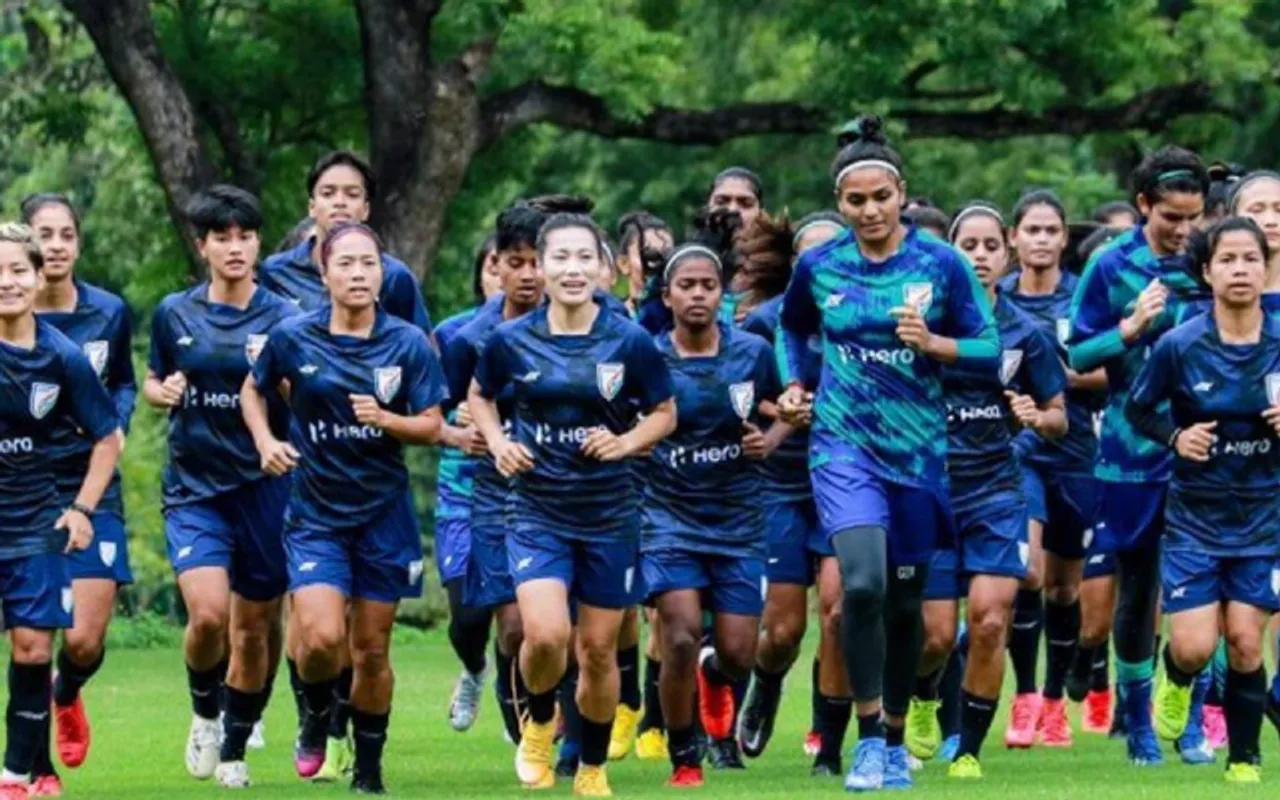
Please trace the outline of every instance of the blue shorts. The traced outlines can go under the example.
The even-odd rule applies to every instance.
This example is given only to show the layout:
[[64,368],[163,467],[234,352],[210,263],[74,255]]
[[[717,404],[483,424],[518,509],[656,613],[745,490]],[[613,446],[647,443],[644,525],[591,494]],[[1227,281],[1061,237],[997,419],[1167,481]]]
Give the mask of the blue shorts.
[[74,551],[66,556],[72,580],[91,579],[113,580],[118,586],[133,583],[133,576],[129,560],[127,535],[123,518],[117,512],[100,510],[91,515],[95,538],[90,547],[82,551]]
[[954,524],[949,503],[945,497],[927,489],[894,483],[880,478],[859,464],[834,459],[811,471],[814,498],[822,528],[828,540],[841,531],[860,526],[879,526],[888,533],[888,558],[891,566],[916,566],[928,563],[934,551],[951,546],[954,539]]
[[557,579],[566,586],[571,600],[575,599],[585,605],[607,609],[620,609],[635,605],[643,594],[639,565],[638,542],[634,539],[593,541],[566,537],[545,529],[516,525],[507,538],[508,571],[516,587],[532,580]]
[[834,555],[829,541],[818,523],[816,507],[811,499],[765,504],[765,525],[768,551],[766,572],[770,583],[809,586],[814,584],[817,560]]
[[1167,492],[1167,483],[1131,483],[1099,482],[1099,509],[1098,522],[1094,529],[1096,545],[1105,553],[1117,553],[1153,549],[1158,546],[1165,529],[1165,503]]
[[467,564],[471,549],[470,518],[437,518],[434,543],[437,566],[442,584],[465,577],[467,573]]
[[466,565],[466,582],[464,586],[464,602],[467,607],[496,608],[515,602],[515,586],[508,567],[507,530],[501,518],[493,519],[473,517],[470,526],[470,550]]
[[762,614],[769,580],[766,576],[764,560],[758,558],[712,555],[680,550],[664,549],[641,554],[641,562],[644,585],[650,599],[672,591],[685,590],[699,590],[703,596],[704,607],[713,612],[758,617]]
[[67,558],[62,553],[52,552],[0,561],[0,611],[5,629],[24,628],[48,630],[67,629],[73,626],[73,592]]
[[283,595],[287,584],[285,552],[282,542],[285,510],[289,499],[291,481],[288,477],[261,479],[208,499],[167,509],[164,513],[166,544],[170,562],[178,576],[193,568],[214,567],[224,569],[230,576],[232,590],[251,601],[264,602]]
[[1242,603],[1270,612],[1280,611],[1280,560],[1270,557],[1223,558],[1194,550],[1165,548],[1161,555],[1163,612],[1171,614],[1228,601]]
[[1044,550],[1064,559],[1082,560],[1086,555],[1085,534],[1093,529],[1098,514],[1098,481],[1090,475],[1045,475],[1032,466],[1024,466],[1022,471],[1024,492],[1029,518],[1041,522],[1044,527],[1042,542]]
[[1083,580],[1113,576],[1116,571],[1116,559],[1115,554],[1103,551],[1093,528],[1085,530],[1084,544],[1086,552],[1083,573]]
[[1009,492],[992,497],[978,509],[955,513],[959,537],[957,550],[938,550],[932,556],[926,576],[924,600],[952,599],[967,595],[969,579],[975,575],[1005,576],[1022,580],[1026,575],[1029,557],[1027,534],[1027,515],[1022,498],[1015,493]]
[[291,593],[314,584],[335,587],[347,597],[389,603],[421,596],[423,583],[423,553],[418,525],[410,492],[406,490],[400,498],[391,502],[380,516],[368,525],[319,529],[291,523],[285,529],[284,542],[287,555],[289,586]]

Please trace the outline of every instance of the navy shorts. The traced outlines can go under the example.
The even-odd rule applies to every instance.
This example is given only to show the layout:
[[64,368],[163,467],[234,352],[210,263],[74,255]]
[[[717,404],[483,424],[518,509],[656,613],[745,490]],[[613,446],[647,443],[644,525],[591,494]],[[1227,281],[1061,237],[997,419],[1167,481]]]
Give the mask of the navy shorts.
[[993,497],[974,510],[956,512],[955,518],[959,536],[956,550],[939,550],[931,557],[923,595],[925,600],[953,599],[967,595],[969,579],[975,575],[1005,576],[1022,580],[1026,575],[1029,557],[1027,534],[1027,514],[1021,496],[1009,491]]
[[284,546],[282,542],[285,510],[289,499],[291,480],[284,477],[261,479],[208,499],[167,509],[164,513],[166,542],[169,559],[176,574],[203,567],[217,567],[229,572],[232,590],[249,600],[263,602],[281,596],[288,585]]
[[313,585],[333,586],[347,597],[389,603],[421,596],[423,583],[423,553],[420,534],[410,492],[406,490],[401,497],[390,503],[380,516],[367,525],[352,527],[316,528],[292,523],[286,528],[284,540],[288,563],[289,588],[291,592]]
[[434,544],[437,566],[442,585],[466,576],[471,548],[470,518],[442,518],[437,517]]
[[74,551],[67,556],[72,580],[91,579],[113,580],[118,586],[133,583],[133,576],[129,560],[127,534],[122,516],[114,511],[97,510],[91,517],[94,533],[93,543],[84,551]]
[[769,581],[765,574],[764,559],[749,557],[735,557],[698,553],[684,550],[662,549],[641,554],[641,561],[644,585],[650,599],[672,591],[687,590],[699,590],[703,596],[704,607],[714,612],[757,617],[762,614]]
[[73,594],[67,558],[59,551],[0,561],[0,611],[5,629],[26,628],[48,630],[65,629],[73,627]]
[[1165,507],[1167,492],[1167,483],[1132,483],[1100,482],[1098,524],[1094,527],[1095,539],[1103,552],[1117,553],[1153,549],[1158,546],[1165,529]]
[[554,579],[564,584],[570,597],[586,605],[607,609],[622,609],[636,604],[643,595],[639,564],[638,542],[635,538],[594,540],[571,538],[546,529],[516,524],[507,539],[507,564],[510,576],[516,586],[533,580]]
[[1028,516],[1044,525],[1042,542],[1044,550],[1064,559],[1076,560],[1085,558],[1087,548],[1084,540],[1089,538],[1098,516],[1098,481],[1090,475],[1047,475],[1030,465],[1023,467],[1023,490],[1026,497]]
[[515,602],[515,587],[508,565],[507,528],[500,515],[496,517],[473,516],[470,522],[470,550],[466,564],[466,581],[464,587],[464,602],[468,607],[495,608],[510,604]]
[[1280,561],[1273,557],[1257,556],[1238,558],[1219,557],[1192,549],[1164,548],[1161,555],[1162,601],[1164,612],[1171,614],[1217,604],[1226,601],[1242,603],[1270,612],[1280,611]]
[[766,570],[770,583],[809,586],[814,583],[818,559],[834,555],[829,541],[818,522],[817,510],[812,499],[766,503],[764,520],[768,550]]
[[860,526],[877,526],[887,531],[889,564],[893,566],[915,566],[927,564],[935,550],[950,546],[954,540],[954,525],[949,504],[942,495],[927,489],[895,483],[881,478],[858,463],[833,459],[812,470],[811,477],[820,523],[828,540],[841,531]]

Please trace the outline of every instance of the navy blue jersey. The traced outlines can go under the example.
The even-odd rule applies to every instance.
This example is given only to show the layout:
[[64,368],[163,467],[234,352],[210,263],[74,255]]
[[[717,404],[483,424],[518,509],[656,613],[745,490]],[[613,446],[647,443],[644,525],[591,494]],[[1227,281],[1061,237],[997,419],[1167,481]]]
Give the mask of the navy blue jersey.
[[[74,310],[41,313],[40,318],[57,328],[81,348],[113,402],[120,427],[127,433],[136,402],[137,390],[131,350],[131,328],[127,304],[118,296],[76,279],[77,302]],[[68,502],[77,494],[83,480],[95,442],[69,421],[51,432],[51,454],[59,495]],[[113,478],[100,503],[101,508],[119,513],[124,511],[118,472]]]
[[757,335],[733,329],[730,323],[721,322],[720,351],[712,357],[683,358],[677,353],[670,334],[660,334],[655,341],[670,371],[678,413],[677,429],[656,446],[645,471],[641,550],[681,549],[732,557],[765,556],[763,505],[758,501],[763,482],[759,463],[747,460],[742,447],[745,421],[764,429],[769,423],[759,415],[759,402],[775,400],[780,390],[772,348]]
[[[1067,389],[1065,396],[1069,431],[1063,437],[1053,440],[1045,440],[1033,431],[1024,431],[1019,436],[1019,451],[1024,462],[1035,466],[1046,473],[1081,475],[1092,475],[1098,442],[1093,422],[1094,414],[1102,410],[1106,396],[1104,392]],[[1067,343],[1071,332],[1071,303],[1079,280],[1075,274],[1064,271],[1055,290],[1048,295],[1025,295],[1017,291],[1019,273],[1013,272],[1000,283],[1002,295],[1037,322],[1040,328],[1053,343],[1055,353],[1064,364],[1068,361]]]
[[662,281],[656,276],[649,280],[646,285],[644,294],[638,305],[635,320],[644,329],[654,335],[672,330],[674,323],[671,310],[665,305],[662,296]]
[[482,350],[475,378],[484,397],[494,400],[513,390],[514,439],[527,447],[534,456],[534,468],[513,480],[513,497],[509,509],[514,523],[583,539],[619,539],[636,535],[639,496],[632,466],[624,461],[607,463],[585,456],[580,449],[590,432],[601,426],[618,435],[632,428],[638,411],[649,411],[672,396],[671,377],[651,337],[639,326],[602,308],[590,331],[584,335],[555,336],[549,331],[546,306],[498,327]]
[[357,422],[350,395],[373,395],[383,408],[401,416],[413,416],[442,403],[447,394],[440,364],[426,333],[380,309],[368,338],[330,334],[331,307],[327,306],[287,321],[274,330],[253,367],[253,377],[261,393],[270,392],[287,380],[293,421],[289,439],[301,455],[287,512],[291,523],[322,529],[358,527],[374,521],[409,488],[401,441],[380,429]]
[[[177,371],[185,374],[188,388],[181,404],[172,410],[169,417],[168,460],[162,477],[164,506],[169,507],[203,501],[264,477],[255,444],[244,422],[240,406],[240,392],[247,373],[265,345],[268,335],[281,321],[300,314],[290,302],[259,286],[244,310],[208,300],[208,282],[166,297],[153,315],[149,369],[161,381]],[[277,396],[270,403],[272,429],[282,438],[288,426],[287,409]]]
[[[1212,314],[1203,314],[1165,334],[1157,343],[1129,393],[1131,406],[1149,414],[1168,401],[1174,427],[1185,428],[1200,422],[1218,421],[1214,433],[1218,438],[1205,464],[1174,457],[1167,509],[1166,547],[1192,547],[1220,557],[1271,556],[1277,549],[1276,521],[1280,516],[1280,443],[1261,413],[1270,406],[1280,405],[1280,322],[1265,317],[1259,344],[1237,345],[1223,343]],[[1167,451],[1170,442],[1154,442]]]
[[973,501],[1005,491],[1018,491],[1021,485],[1021,475],[1014,455],[1013,440],[1016,424],[1004,392],[1010,390],[1029,395],[1040,405],[1066,390],[1066,372],[1049,339],[1029,316],[1019,310],[1002,294],[998,294],[993,310],[1002,348],[1001,367],[998,374],[957,364],[945,366],[943,370],[944,399],[947,405],[947,467],[951,479],[953,503],[958,510],[964,510]]
[[[762,491],[768,502],[777,503],[809,499],[812,495],[808,464],[809,428],[798,429],[783,441],[762,465],[763,482]],[[741,328],[764,338],[771,343],[775,340],[783,298],[779,296],[758,305],[744,320]],[[822,370],[822,343],[820,335],[816,334],[809,337],[808,355],[801,378],[807,391],[816,391]]]
[[[435,513],[436,519],[464,519],[470,516],[470,505],[475,466],[475,460],[468,457],[459,449],[442,445],[437,470],[438,474]],[[477,309],[469,309],[444,320],[436,329],[433,335],[442,354],[447,353],[455,334],[475,315]],[[460,396],[451,393],[451,397],[458,397],[458,402],[465,399],[465,393]],[[451,412],[450,423],[454,421]]]
[[63,550],[67,540],[67,534],[53,528],[64,507],[58,495],[51,454],[54,431],[70,423],[96,442],[119,429],[119,415],[88,359],[77,344],[37,316],[34,348],[26,349],[0,342],[0,561]]
[[[329,293],[323,282],[319,268],[312,260],[311,254],[316,242],[313,237],[294,248],[271,255],[261,264],[258,275],[260,284],[306,310],[311,311],[329,303]],[[411,323],[426,333],[431,333],[432,325],[418,281],[404,263],[384,252],[381,256],[383,274],[379,300],[380,304],[389,314]]]

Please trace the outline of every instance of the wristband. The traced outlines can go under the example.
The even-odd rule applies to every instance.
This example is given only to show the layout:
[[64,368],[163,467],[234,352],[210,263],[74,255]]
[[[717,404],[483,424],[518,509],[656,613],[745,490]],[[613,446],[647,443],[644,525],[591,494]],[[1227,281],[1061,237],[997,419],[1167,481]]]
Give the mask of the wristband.
[[1176,450],[1176,441],[1179,435],[1183,432],[1184,428],[1179,427],[1174,429],[1174,430],[1167,442],[1167,446]]
[[94,513],[94,510],[78,502],[73,502],[68,508],[68,510],[74,510],[80,512],[88,518],[91,518]]

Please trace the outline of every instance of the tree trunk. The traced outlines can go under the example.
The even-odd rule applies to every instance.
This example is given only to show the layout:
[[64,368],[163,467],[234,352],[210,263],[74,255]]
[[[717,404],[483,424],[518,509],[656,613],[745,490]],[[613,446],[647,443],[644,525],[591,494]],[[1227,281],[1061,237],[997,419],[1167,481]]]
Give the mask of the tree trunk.
[[196,113],[177,76],[159,47],[147,0],[63,0],[64,4],[88,31],[108,71],[133,111],[165,193],[167,208],[186,249],[190,274],[194,277],[203,277],[204,269],[190,235],[183,208],[193,193],[216,178],[217,173],[197,134]]

